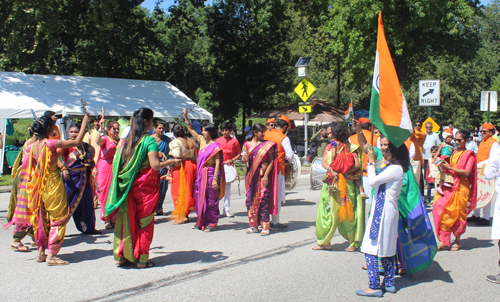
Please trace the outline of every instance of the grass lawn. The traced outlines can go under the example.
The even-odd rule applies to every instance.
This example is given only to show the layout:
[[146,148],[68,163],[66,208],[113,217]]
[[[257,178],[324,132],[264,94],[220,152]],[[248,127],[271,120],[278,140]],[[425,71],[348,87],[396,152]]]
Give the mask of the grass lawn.
[[7,186],[12,185],[13,179],[12,180],[12,175],[8,174],[4,175],[3,174],[0,178],[0,186]]

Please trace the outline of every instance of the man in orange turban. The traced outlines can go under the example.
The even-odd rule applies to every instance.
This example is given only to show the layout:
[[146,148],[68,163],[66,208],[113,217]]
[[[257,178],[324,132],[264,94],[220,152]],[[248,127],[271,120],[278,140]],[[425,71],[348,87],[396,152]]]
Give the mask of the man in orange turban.
[[275,128],[275,119],[273,118],[271,118],[266,121],[266,127],[267,131],[271,131],[272,130]]

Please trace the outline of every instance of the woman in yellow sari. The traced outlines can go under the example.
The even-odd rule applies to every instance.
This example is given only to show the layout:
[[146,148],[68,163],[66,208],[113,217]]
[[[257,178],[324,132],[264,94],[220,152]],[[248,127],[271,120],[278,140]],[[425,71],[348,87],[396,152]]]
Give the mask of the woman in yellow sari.
[[451,156],[449,163],[443,162],[440,166],[444,172],[453,174],[453,187],[442,186],[443,194],[437,192],[434,198],[433,214],[436,234],[439,241],[438,250],[449,249],[451,242],[451,233],[455,234],[455,242],[451,250],[456,252],[461,248],[460,237],[466,230],[468,214],[473,211],[477,203],[477,186],[476,157],[473,151],[466,150],[465,146],[470,136],[470,132],[466,130],[461,130],[456,134],[455,141],[457,147]]
[[[58,163],[59,156],[57,149],[65,149],[75,147],[81,144],[84,134],[82,130],[75,140],[64,140],[49,139],[49,134],[53,132],[55,125],[53,120],[45,116],[36,120],[30,127],[35,136],[35,142],[28,149],[27,177],[26,190],[29,202],[29,207],[33,214],[31,218],[35,240],[39,251],[36,262],[45,262],[49,265],[65,265],[70,263],[55,257],[61,248],[64,237],[67,223],[78,204],[69,207],[65,189]],[[84,116],[81,127],[85,128],[89,120],[89,116]],[[47,248],[48,255],[44,254]]]

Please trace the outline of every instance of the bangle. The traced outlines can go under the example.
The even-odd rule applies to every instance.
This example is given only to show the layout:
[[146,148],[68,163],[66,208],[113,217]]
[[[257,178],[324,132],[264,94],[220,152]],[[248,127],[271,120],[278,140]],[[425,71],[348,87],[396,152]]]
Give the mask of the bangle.
[[357,132],[357,134],[362,134],[363,133],[362,129],[361,131]]
[[185,124],[188,125],[190,125],[190,121],[186,120],[185,119]]

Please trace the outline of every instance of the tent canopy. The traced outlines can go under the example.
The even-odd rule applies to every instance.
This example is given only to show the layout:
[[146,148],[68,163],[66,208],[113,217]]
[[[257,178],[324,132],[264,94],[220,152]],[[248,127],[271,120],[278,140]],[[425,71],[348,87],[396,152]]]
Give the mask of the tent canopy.
[[[92,115],[99,115],[104,107],[106,116],[121,117],[128,117],[133,115],[134,111],[141,107],[153,109],[155,117],[161,118],[167,121],[171,121],[181,115],[183,109],[192,107],[192,112],[188,113],[190,118],[213,121],[213,115],[195,103],[177,88],[168,82],[87,77],[48,75],[30,75],[20,72],[0,72],[0,133],[5,133],[6,119],[32,118],[31,109],[38,117],[48,110],[71,116],[83,116],[80,99],[87,101],[87,111]],[[0,172],[3,171],[3,164],[4,152],[0,149]]]

